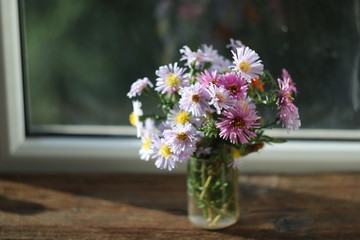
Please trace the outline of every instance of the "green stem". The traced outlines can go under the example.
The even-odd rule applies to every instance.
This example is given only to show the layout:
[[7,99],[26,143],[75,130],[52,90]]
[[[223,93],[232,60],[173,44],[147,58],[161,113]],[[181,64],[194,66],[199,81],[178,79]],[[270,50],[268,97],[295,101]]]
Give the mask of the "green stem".
[[203,189],[200,195],[200,200],[202,200],[204,196],[207,191],[209,185],[212,179],[212,178],[211,174],[210,176],[208,176],[203,187]]
[[147,96],[152,97],[158,99],[159,99],[159,95],[158,95],[154,92],[148,87],[146,87],[143,91],[143,93]]

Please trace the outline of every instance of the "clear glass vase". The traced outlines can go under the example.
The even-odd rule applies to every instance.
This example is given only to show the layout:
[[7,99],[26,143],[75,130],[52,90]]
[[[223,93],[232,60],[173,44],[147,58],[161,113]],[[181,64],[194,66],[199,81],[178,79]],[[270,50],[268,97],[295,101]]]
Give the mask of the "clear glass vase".
[[208,229],[219,229],[227,227],[237,222],[239,215],[238,186],[238,170],[228,166],[228,163],[224,160],[214,159],[210,158],[206,159],[192,157],[188,163],[187,181],[188,197],[188,217],[192,224],[201,228]]

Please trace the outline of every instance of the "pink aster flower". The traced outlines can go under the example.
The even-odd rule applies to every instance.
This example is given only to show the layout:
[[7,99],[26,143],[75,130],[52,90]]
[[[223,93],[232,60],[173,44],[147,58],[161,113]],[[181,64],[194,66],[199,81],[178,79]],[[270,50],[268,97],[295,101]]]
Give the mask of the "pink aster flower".
[[283,127],[287,128],[288,131],[298,129],[301,125],[300,117],[299,116],[298,109],[294,104],[290,102],[286,102],[280,106],[279,116],[280,118],[278,122],[279,123],[281,123]]
[[[290,77],[286,76],[287,72],[285,72],[285,76],[284,76],[283,77],[283,81],[282,79],[278,79],[279,89],[278,91],[280,96],[277,100],[277,103],[280,107],[279,115],[280,121],[279,119],[278,123],[282,123],[282,126],[287,128],[288,131],[297,129],[300,127],[301,123],[298,111],[298,109],[293,102],[292,92],[294,92],[294,85]],[[296,87],[295,90],[296,92]]]
[[220,86],[221,85],[230,92],[235,99],[243,99],[246,97],[246,93],[248,89],[248,82],[242,77],[233,72],[229,72],[231,73],[227,73],[220,78],[218,82]]
[[292,96],[293,87],[292,86],[290,82],[290,78],[284,78],[283,80],[279,78],[278,79],[279,90],[278,91],[280,96],[279,97],[277,100],[277,104],[282,105],[280,104],[285,104],[290,103],[294,100]]
[[171,151],[176,154],[178,155],[180,161],[184,161],[191,157],[191,156],[194,152],[196,148],[195,144],[196,142],[196,136],[197,132],[192,124],[188,123],[184,124],[186,125],[177,125],[171,129],[169,130],[164,131],[164,138],[166,143],[170,146],[171,146]]
[[256,121],[261,118],[257,116],[255,110],[250,107],[243,101],[237,103],[234,107],[223,112],[224,118],[220,118],[220,122],[216,124],[216,127],[220,129],[220,137],[224,139],[229,139],[231,143],[236,144],[240,143],[245,144],[243,143],[248,143],[250,139],[251,139],[257,136],[253,131],[254,128],[259,128],[260,123]]
[[179,102],[180,108],[181,109],[186,111],[192,113],[193,116],[198,117],[204,115],[206,110],[209,109],[208,99],[210,98],[210,95],[198,82],[193,85],[186,87],[182,88],[181,94],[181,98]]
[[262,64],[258,54],[254,51],[247,47],[236,48],[236,54],[233,50],[232,52],[235,66],[231,66],[235,71],[239,71],[242,77],[244,77],[247,81],[251,82],[251,79],[258,78],[263,72],[263,64]]
[[214,106],[216,110],[217,114],[221,114],[221,110],[230,108],[235,104],[235,100],[233,96],[230,91],[229,91],[222,86],[219,87],[211,83],[208,88],[207,91],[209,92],[211,100],[210,100],[209,104]]
[[159,138],[155,137],[151,146],[152,150],[152,153],[151,157],[157,160],[155,162],[156,167],[160,168],[161,169],[167,169],[170,171],[176,167],[176,164],[177,158],[171,150],[171,146],[166,143],[164,138]]
[[147,77],[146,77],[142,79],[139,79],[132,84],[129,93],[127,93],[128,98],[132,98],[136,96],[136,95],[140,96],[144,88],[146,88],[148,86],[153,87],[153,85]]
[[297,89],[295,85],[295,81],[294,83],[290,75],[286,69],[282,69],[282,78],[285,79],[283,80],[288,79],[289,85],[291,91],[296,94],[297,93]]
[[207,70],[201,73],[201,74],[197,79],[199,83],[206,86],[210,85],[210,83],[217,85],[218,80],[218,76],[217,71],[212,71],[211,73]]
[[178,67],[177,63],[174,63],[174,65],[170,64],[168,65],[162,66],[155,72],[158,77],[156,80],[156,86],[155,90],[162,93],[162,94],[169,93],[173,93],[178,91],[180,87],[185,86],[187,82],[187,74],[185,73],[185,69],[183,68]]

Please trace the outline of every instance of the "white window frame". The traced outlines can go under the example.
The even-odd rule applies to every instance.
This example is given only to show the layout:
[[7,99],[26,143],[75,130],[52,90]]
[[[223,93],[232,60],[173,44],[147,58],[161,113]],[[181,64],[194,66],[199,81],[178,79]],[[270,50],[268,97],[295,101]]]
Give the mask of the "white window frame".
[[[18,0],[0,0],[0,113],[0,172],[24,171],[41,172],[79,172],[83,171],[102,172],[165,172],[156,169],[153,164],[140,161],[138,154],[140,146],[140,141],[136,139],[126,139],[99,137],[54,137],[48,136],[28,137],[25,133],[23,85],[22,81],[21,52],[18,10]],[[359,139],[360,131],[324,130],[300,130],[289,137],[338,138],[344,138],[351,141],[290,141],[284,144],[277,144],[265,147],[262,151],[248,156],[242,171],[247,172],[260,172],[273,173],[286,172],[353,171],[360,170],[360,142],[354,139]],[[184,164],[172,172],[185,172]],[[273,130],[271,134],[282,135],[284,131]]]

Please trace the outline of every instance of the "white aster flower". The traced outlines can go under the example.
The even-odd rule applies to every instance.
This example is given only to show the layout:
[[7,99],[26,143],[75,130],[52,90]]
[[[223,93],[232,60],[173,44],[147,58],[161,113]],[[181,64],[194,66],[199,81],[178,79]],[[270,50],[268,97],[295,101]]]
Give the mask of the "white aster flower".
[[187,75],[184,68],[180,68],[177,63],[173,63],[175,64],[171,64],[163,66],[162,66],[155,72],[158,77],[156,80],[156,86],[155,90],[162,93],[162,94],[169,93],[173,93],[178,91],[180,87],[185,86],[187,82]]
[[242,77],[246,79],[250,83],[251,79],[258,78],[263,72],[263,64],[262,64],[258,54],[254,51],[247,47],[243,47],[241,48],[237,48],[236,50],[236,54],[233,50],[232,52],[235,66],[231,66],[235,71],[239,71]]
[[141,132],[143,127],[143,122],[139,120],[139,117],[143,115],[142,107],[142,103],[140,101],[136,100],[132,102],[133,106],[133,111],[130,115],[129,118],[131,125],[135,126],[137,129],[137,137],[139,137],[141,136]]
[[136,96],[136,95],[140,96],[144,88],[146,88],[148,86],[153,87],[153,85],[147,77],[146,77],[142,79],[139,79],[132,84],[131,87],[130,91],[127,94],[128,98],[132,98]]
[[153,153],[152,148],[151,150],[151,145],[152,141],[150,137],[146,137],[144,136],[141,138],[142,142],[142,146],[140,150],[139,149],[140,159],[143,160],[148,161]]
[[148,118],[145,120],[144,127],[142,130],[141,138],[142,142],[142,146],[140,150],[139,149],[140,158],[143,160],[148,161],[153,153],[151,147],[152,142],[155,136],[157,135],[158,131],[156,127],[155,126],[155,122],[152,118]]

